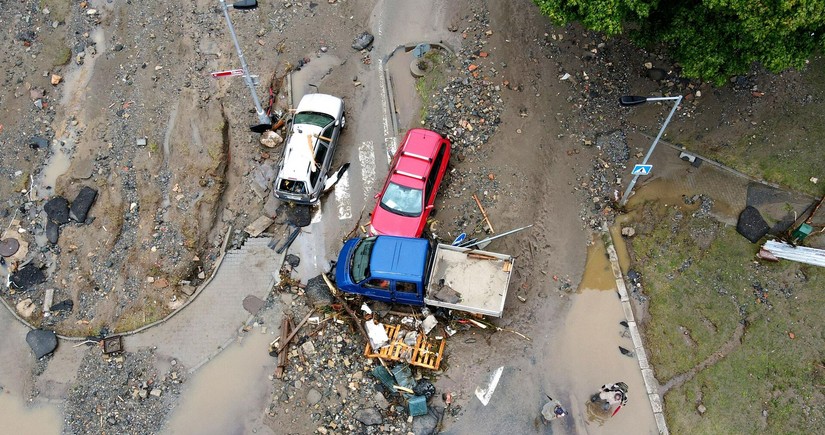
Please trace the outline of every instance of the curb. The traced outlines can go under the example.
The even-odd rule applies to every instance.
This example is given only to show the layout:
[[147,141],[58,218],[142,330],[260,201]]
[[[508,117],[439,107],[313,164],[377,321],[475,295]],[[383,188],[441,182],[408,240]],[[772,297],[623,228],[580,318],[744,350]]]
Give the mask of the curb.
[[620,297],[622,306],[631,336],[635,352],[644,382],[648,398],[652,409],[659,433],[665,435],[669,434],[664,415],[663,403],[659,392],[659,384],[655,376],[653,369],[649,364],[643,340],[634,316],[631,303],[620,267],[612,235],[605,225],[602,230],[610,236],[610,245],[606,247],[612,271]]

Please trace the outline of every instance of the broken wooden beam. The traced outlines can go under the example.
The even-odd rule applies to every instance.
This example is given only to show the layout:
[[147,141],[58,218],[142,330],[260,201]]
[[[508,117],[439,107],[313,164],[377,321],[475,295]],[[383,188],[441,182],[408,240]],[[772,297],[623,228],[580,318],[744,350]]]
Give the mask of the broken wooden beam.
[[490,229],[491,232],[495,233],[495,231],[487,215],[476,194],[473,194],[472,196],[481,212],[484,219]]

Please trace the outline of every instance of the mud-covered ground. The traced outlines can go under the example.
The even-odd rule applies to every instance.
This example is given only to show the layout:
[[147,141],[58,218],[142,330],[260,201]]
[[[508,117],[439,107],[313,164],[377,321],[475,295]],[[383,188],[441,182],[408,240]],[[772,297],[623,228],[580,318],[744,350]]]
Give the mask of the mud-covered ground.
[[[28,320],[74,336],[129,330],[159,318],[178,306],[210,271],[229,228],[230,245],[237,243],[243,228],[260,215],[263,199],[252,187],[254,169],[277,158],[246,127],[255,122],[246,88],[238,81],[215,81],[208,72],[237,67],[237,59],[217,2],[202,0],[166,3],[43,0],[39,2],[11,2],[0,11],[0,23],[8,34],[0,44],[0,56],[5,59],[0,96],[0,224],[27,245],[8,266],[32,264],[44,272],[44,282],[1,294],[12,307],[29,298],[36,306]],[[809,105],[802,73],[790,72],[777,76],[754,72],[719,90],[680,77],[678,67],[658,52],[638,49],[621,38],[608,40],[575,26],[551,27],[531,3],[467,1],[452,2],[446,9],[450,31],[460,33],[462,45],[432,103],[424,125],[451,136],[456,156],[440,197],[437,218],[442,228],[484,231],[472,194],[476,192],[498,230],[534,224],[522,237],[505,239],[500,249],[520,259],[510,291],[532,303],[511,302],[501,326],[529,332],[549,316],[532,302],[576,288],[583,265],[588,231],[612,219],[628,161],[641,158],[645,150],[627,147],[625,132],[636,129],[654,136],[670,105],[653,106],[643,110],[620,108],[615,100],[623,94],[686,96],[670,127],[677,136],[724,146],[735,143],[770,115],[775,100]],[[349,47],[354,37],[366,27],[375,2],[362,0],[326,2],[275,2],[248,13],[233,11],[233,20],[249,62],[254,62],[263,83],[328,50],[351,62],[362,62],[363,55]],[[57,243],[48,241],[45,202],[60,195],[72,203],[83,186],[98,191],[87,220],[60,225]],[[73,308],[44,320],[39,306],[46,288],[55,288],[55,302],[70,300]],[[451,349],[457,363],[470,362],[474,347],[457,343]],[[346,101],[357,89],[341,85],[340,94]],[[759,96],[769,87],[772,99]]]

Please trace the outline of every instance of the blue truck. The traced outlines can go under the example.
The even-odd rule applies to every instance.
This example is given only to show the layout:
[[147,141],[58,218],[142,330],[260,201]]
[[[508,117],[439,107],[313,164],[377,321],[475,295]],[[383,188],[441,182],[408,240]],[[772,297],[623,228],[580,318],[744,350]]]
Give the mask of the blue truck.
[[375,236],[364,238],[356,238],[346,241],[339,254],[335,272],[337,286],[346,293],[359,294],[378,301],[414,305],[428,305],[498,317],[502,315],[515,258],[508,255],[431,242],[427,239],[390,236]]

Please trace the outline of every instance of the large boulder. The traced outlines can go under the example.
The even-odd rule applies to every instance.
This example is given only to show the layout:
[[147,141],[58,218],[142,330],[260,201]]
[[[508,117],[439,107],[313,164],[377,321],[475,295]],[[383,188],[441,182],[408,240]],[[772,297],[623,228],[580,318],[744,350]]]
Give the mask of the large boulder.
[[67,200],[60,196],[51,198],[44,206],[44,208],[49,220],[59,225],[65,224],[69,222],[69,205]]
[[769,232],[770,228],[760,213],[755,207],[748,206],[740,213],[736,228],[737,232],[753,243],[757,242]]
[[26,340],[34,353],[36,358],[39,359],[53,352],[57,346],[57,339],[56,334],[52,331],[48,331],[40,329],[35,329],[28,332],[26,336]]
[[82,188],[72,203],[69,216],[77,222],[82,223],[86,222],[87,215],[89,210],[95,202],[98,191],[92,188],[87,186]]

